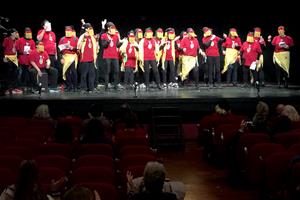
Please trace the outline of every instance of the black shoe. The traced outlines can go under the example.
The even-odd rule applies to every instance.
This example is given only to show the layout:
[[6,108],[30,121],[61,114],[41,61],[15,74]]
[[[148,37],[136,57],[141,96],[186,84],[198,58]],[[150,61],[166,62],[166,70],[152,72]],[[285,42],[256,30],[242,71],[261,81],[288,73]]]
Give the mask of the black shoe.
[[157,84],[157,88],[160,90],[163,90],[163,87],[159,84]]

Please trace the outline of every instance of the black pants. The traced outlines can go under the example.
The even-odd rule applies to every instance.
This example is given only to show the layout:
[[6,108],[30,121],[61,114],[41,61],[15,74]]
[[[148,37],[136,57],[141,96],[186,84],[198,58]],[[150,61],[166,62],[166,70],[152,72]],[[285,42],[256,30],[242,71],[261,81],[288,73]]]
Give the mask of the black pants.
[[78,80],[77,71],[75,67],[75,60],[69,67],[67,70],[65,76],[66,74],[66,79],[67,89],[74,90],[72,89],[77,89],[77,82]]
[[26,65],[20,65],[20,66],[22,69],[21,81],[23,86],[28,87],[33,87],[35,82],[34,81],[32,74],[30,72],[30,66]]
[[207,58],[207,62],[205,66],[206,67],[205,71],[206,75],[207,78],[208,76],[208,83],[211,84],[215,82],[220,83],[221,81],[220,64],[220,57],[218,56],[208,56]]
[[95,74],[95,67],[94,62],[82,62],[79,64],[80,82],[80,89],[83,90],[90,90],[90,91],[94,90]]
[[133,85],[134,81],[134,68],[129,67],[125,67],[125,71],[124,82],[124,84],[128,85],[126,84],[130,83],[128,84]]
[[[48,68],[50,69],[42,69],[40,70],[44,73],[47,73],[48,75],[48,83],[51,88],[56,88],[57,86],[57,80],[58,74],[58,70],[52,67]],[[29,70],[32,75],[34,87],[38,86],[37,85],[37,78],[38,74],[37,70],[33,67],[31,67],[30,70]]]
[[144,63],[144,70],[145,70],[144,74],[145,78],[145,82],[146,86],[149,86],[150,68],[151,65],[152,69],[156,83],[159,84],[160,84],[160,80],[157,64],[155,60],[145,60]]
[[284,84],[288,82],[288,75],[276,62],[275,66],[276,68],[276,72],[277,84],[279,85],[283,83],[283,78],[285,82]]
[[230,64],[228,67],[226,78],[226,82],[229,83],[231,83],[231,79],[233,84],[237,84],[237,63],[232,63],[234,64]]
[[249,73],[250,71],[249,66],[243,66],[243,83],[246,84],[249,82]]
[[105,66],[104,64],[105,68],[104,70],[105,76],[105,87],[108,87],[109,80],[109,76],[111,71],[111,67],[113,69],[114,77],[114,86],[117,87],[119,80],[119,60],[117,59],[112,59],[106,58],[105,60],[104,58]]
[[5,86],[6,84],[5,88],[10,89],[16,88],[17,87],[18,71],[18,66],[13,63],[14,62],[9,61],[6,63],[4,63],[5,69]]
[[166,60],[164,64],[165,69],[163,70],[162,71],[163,79],[163,83],[166,83],[167,81],[167,73],[169,70],[169,82],[174,83],[175,83],[175,65],[173,60]]
[[263,83],[264,81],[264,72],[262,67],[258,70],[260,71],[255,70],[251,70],[252,74],[253,74],[254,82],[258,81],[259,83]]
[[199,66],[195,66],[192,70],[193,78],[196,85],[200,84],[199,83]]

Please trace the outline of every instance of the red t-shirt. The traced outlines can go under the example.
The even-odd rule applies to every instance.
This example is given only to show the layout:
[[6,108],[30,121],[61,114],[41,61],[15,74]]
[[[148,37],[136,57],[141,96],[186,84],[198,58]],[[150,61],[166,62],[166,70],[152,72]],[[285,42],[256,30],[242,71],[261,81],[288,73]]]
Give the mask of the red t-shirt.
[[33,62],[41,69],[47,68],[46,67],[47,63],[46,62],[49,58],[48,53],[46,51],[42,52],[38,52],[37,50],[33,50],[29,55],[29,62]]
[[[210,46],[206,47],[205,52],[207,56],[219,56],[219,52],[218,43],[220,40],[220,38],[216,36],[212,41],[211,40]],[[208,37],[203,37],[202,40],[203,43],[206,43],[210,41],[212,36],[212,35]]]
[[[51,32],[45,32],[43,37],[42,40],[43,44],[44,42],[45,52],[46,50],[49,55],[55,55],[57,51],[56,50],[56,36],[54,32],[50,31]],[[38,36],[43,30],[45,29],[42,29],[38,31]]]
[[144,55],[144,60],[156,60],[155,53],[155,39],[151,38],[153,39],[146,39],[145,37],[143,45]]
[[104,60],[106,58],[119,59],[119,55],[118,53],[117,46],[116,46],[119,40],[118,36],[116,34],[114,35],[110,35],[106,33],[105,33],[101,35],[101,40],[103,40],[110,41],[107,48],[104,48],[103,52],[103,56]]
[[136,61],[135,48],[132,44],[128,44],[126,48],[127,60],[126,64],[125,62],[125,67],[135,68],[136,66]]
[[289,51],[290,50],[285,48],[281,45],[285,43],[285,44],[289,46],[289,47],[294,46],[294,44],[293,39],[289,36],[275,36],[272,41],[272,45],[276,46],[275,47],[275,52]]
[[165,45],[166,51],[166,60],[171,61],[175,60],[174,59],[172,53],[172,51],[175,47],[173,42],[169,40],[166,41],[166,47]]
[[192,56],[196,57],[198,53],[198,49],[200,48],[199,43],[197,39],[198,38],[192,38],[186,37],[182,39],[180,45],[182,49],[186,48],[186,51],[183,51],[183,55],[188,56]]
[[259,37],[254,37],[254,41],[259,43],[260,45],[265,46],[266,46],[266,43],[264,39],[262,37],[262,39]]
[[227,37],[226,40],[222,45],[223,47],[228,48],[238,49],[239,48],[242,46],[241,39],[239,37],[235,37],[234,39],[230,37]]
[[24,65],[30,65],[29,60],[29,56],[30,52],[36,49],[35,45],[35,41],[34,43],[33,39],[28,40],[23,37],[18,40],[17,40],[16,44],[16,48],[18,52],[18,58],[19,64]]
[[62,54],[75,54],[77,53],[77,49],[76,49],[78,41],[78,38],[76,37],[62,37],[59,42],[59,45],[70,43],[70,46],[73,47],[73,50],[68,49],[64,49],[62,50]]
[[242,56],[245,61],[244,64],[244,66],[248,66],[249,67],[252,63],[258,59],[258,55],[261,54],[261,49],[259,43],[255,42],[251,44],[252,43],[244,42],[242,46],[240,51],[243,53],[243,56]]
[[16,55],[16,40],[14,40],[10,37],[6,37],[3,42],[2,46],[4,47],[4,55]]
[[81,58],[80,62],[94,62],[93,44],[92,41],[91,36],[88,36],[84,39],[86,39],[86,41],[83,54],[81,54]]

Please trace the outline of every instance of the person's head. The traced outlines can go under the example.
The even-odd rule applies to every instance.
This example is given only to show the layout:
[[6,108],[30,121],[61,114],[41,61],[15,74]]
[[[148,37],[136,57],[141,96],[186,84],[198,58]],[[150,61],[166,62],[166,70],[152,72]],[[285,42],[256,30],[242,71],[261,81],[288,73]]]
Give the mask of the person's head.
[[26,27],[24,31],[24,38],[28,40],[32,39],[32,32],[30,28],[28,27]]
[[47,119],[51,118],[49,111],[49,109],[48,105],[44,104],[39,105],[36,109],[34,114],[34,118],[41,119]]
[[192,28],[188,28],[187,31],[186,31],[189,38],[193,38],[197,36]]
[[153,38],[153,32],[151,28],[150,27],[146,29],[145,32],[145,37],[146,39],[150,39]]
[[249,43],[253,43],[254,41],[253,32],[249,32],[247,35],[246,41]]
[[281,113],[283,110],[285,106],[284,104],[278,104],[276,107],[276,114],[281,115]]
[[135,41],[135,35],[133,30],[129,31],[127,35],[129,43],[133,44]]
[[9,29],[9,33],[10,37],[14,40],[17,39],[18,35],[18,31],[14,28],[10,28],[12,29]]
[[232,38],[234,38],[238,37],[237,30],[234,28],[230,28],[229,32],[229,36]]
[[166,171],[163,165],[164,164],[159,163],[155,161],[151,161],[147,163],[145,167],[143,176],[145,185],[146,191],[153,193],[157,193],[162,192],[163,187],[165,178],[166,176]]
[[43,53],[44,51],[44,43],[40,41],[38,42],[36,47],[38,52]]
[[95,196],[93,192],[88,188],[80,186],[74,186],[65,193],[63,197],[63,200],[94,200],[95,198]]
[[208,37],[212,35],[212,29],[207,27],[203,27],[202,29],[204,38],[205,37]]
[[222,115],[225,115],[231,112],[231,109],[229,104],[226,100],[222,100],[222,101],[218,103],[215,107],[215,112]]
[[174,40],[176,35],[175,34],[175,30],[173,28],[169,28],[167,31],[167,38],[170,40]]
[[187,32],[186,31],[182,31],[180,34],[180,39],[182,39],[186,37],[187,36]]
[[69,38],[73,36],[73,30],[72,26],[65,26],[65,37]]
[[100,117],[103,113],[103,108],[101,104],[92,104],[90,108],[89,109],[88,114],[90,118],[95,118]]
[[269,114],[269,107],[265,102],[261,101],[259,101],[256,107],[256,113],[262,115],[266,116],[267,115]]
[[138,40],[142,39],[143,37],[143,33],[142,29],[138,28],[136,28],[135,31],[135,35]]
[[44,28],[46,32],[48,32],[52,31],[52,27],[51,23],[47,20],[44,20],[42,23],[42,27]]
[[254,30],[254,36],[255,38],[259,38],[261,35],[261,28],[259,27],[255,27]]
[[285,27],[283,26],[279,26],[278,28],[278,32],[279,36],[284,36],[285,34]]
[[300,119],[299,115],[297,111],[294,106],[290,105],[286,105],[285,107],[284,105],[283,111],[282,109],[281,115],[288,117],[292,122],[299,121]]
[[85,34],[90,36],[94,36],[94,30],[91,24],[90,23],[86,23],[83,25],[84,31],[85,29]]
[[156,31],[156,38],[158,39],[162,39],[163,37],[163,32],[162,28],[158,28]]
[[38,168],[36,162],[33,160],[25,160],[23,161],[22,161],[20,166],[18,179],[16,185],[15,197],[14,198],[15,200],[34,199],[36,199],[36,196],[40,196],[37,194],[38,178]]
[[115,27],[114,23],[111,22],[107,22],[105,26],[106,26],[107,33],[110,35],[115,35],[116,33],[116,25]]

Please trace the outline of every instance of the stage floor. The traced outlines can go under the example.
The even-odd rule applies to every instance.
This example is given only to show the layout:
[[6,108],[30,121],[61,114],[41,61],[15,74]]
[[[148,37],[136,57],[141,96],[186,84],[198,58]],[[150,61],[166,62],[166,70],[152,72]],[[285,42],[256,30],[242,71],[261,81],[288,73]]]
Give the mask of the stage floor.
[[136,93],[132,90],[123,90],[117,91],[112,89],[105,92],[103,87],[99,91],[92,93],[82,93],[78,92],[70,93],[62,92],[51,93],[33,94],[7,95],[0,97],[0,107],[2,115],[11,115],[16,114],[21,115],[32,114],[36,106],[43,103],[47,103],[54,112],[69,112],[71,111],[80,115],[86,113],[91,104],[96,103],[102,104],[105,112],[116,116],[121,105],[126,102],[130,104],[135,111],[139,113],[148,120],[150,116],[150,111],[152,107],[179,107],[183,116],[188,121],[198,116],[204,115],[211,112],[216,104],[225,98],[230,104],[233,110],[239,112],[243,112],[240,114],[248,114],[253,113],[258,100],[263,100],[269,104],[272,109],[279,103],[298,105],[300,101],[300,86],[292,85],[287,89],[278,87],[274,85],[266,85],[266,87],[261,87],[259,93],[257,88],[249,87],[225,87],[208,89],[203,83],[198,90],[192,86],[188,86],[175,89],[175,88],[163,90],[159,90],[155,88],[151,88],[149,92],[144,89],[140,89]]

